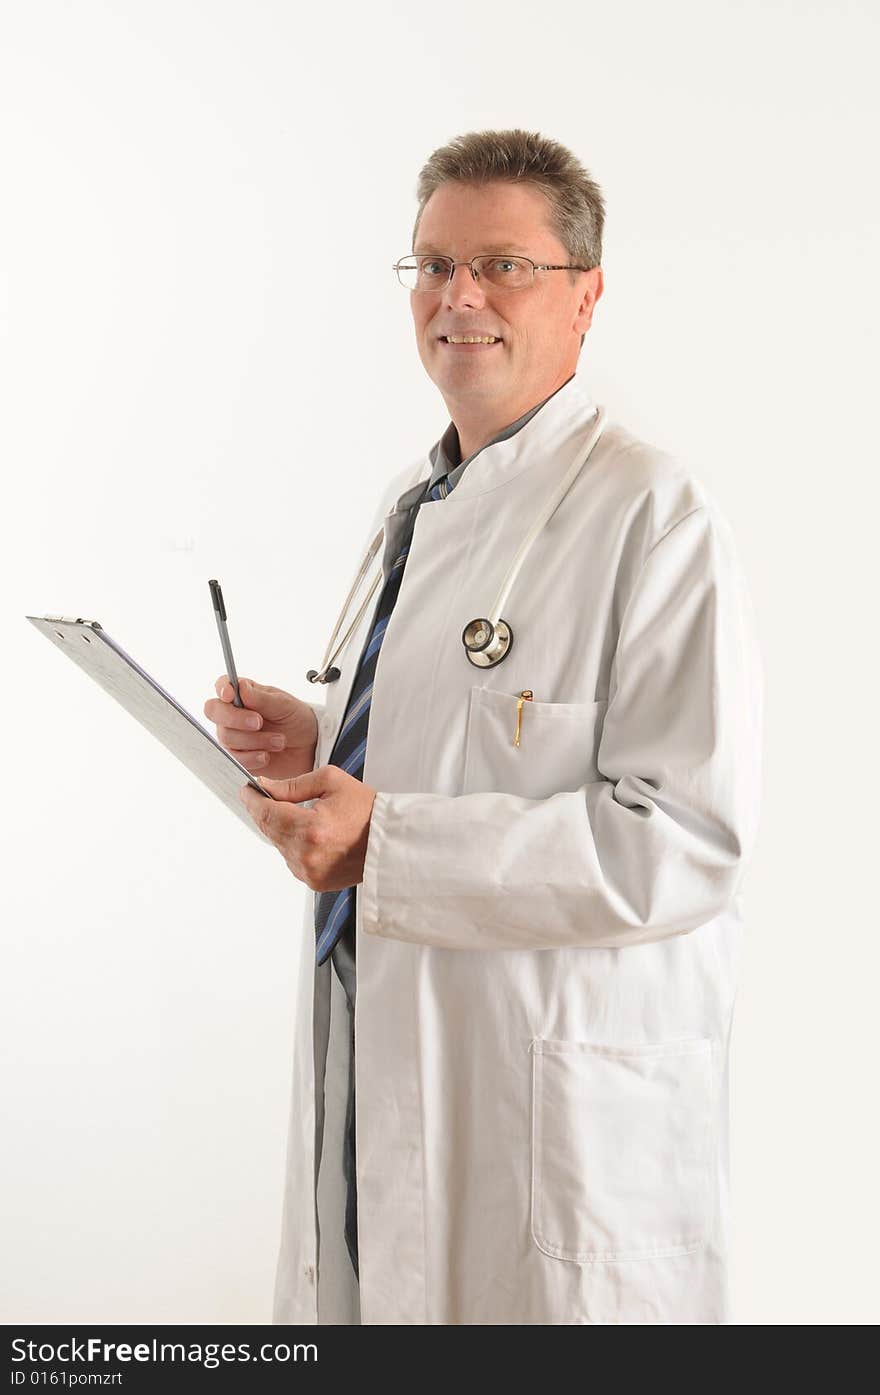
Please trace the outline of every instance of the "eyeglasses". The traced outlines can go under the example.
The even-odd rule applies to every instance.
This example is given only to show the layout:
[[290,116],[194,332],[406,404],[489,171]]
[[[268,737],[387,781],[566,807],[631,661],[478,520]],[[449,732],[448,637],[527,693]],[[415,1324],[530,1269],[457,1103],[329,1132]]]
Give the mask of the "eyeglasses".
[[451,280],[457,265],[466,265],[470,267],[474,280],[478,282],[481,277],[497,288],[508,290],[522,289],[532,285],[535,271],[568,270],[586,271],[593,268],[571,265],[538,264],[523,256],[488,254],[478,256],[468,261],[457,262],[448,256],[428,254],[414,255],[397,260],[393,267],[401,284],[410,291],[442,291]]

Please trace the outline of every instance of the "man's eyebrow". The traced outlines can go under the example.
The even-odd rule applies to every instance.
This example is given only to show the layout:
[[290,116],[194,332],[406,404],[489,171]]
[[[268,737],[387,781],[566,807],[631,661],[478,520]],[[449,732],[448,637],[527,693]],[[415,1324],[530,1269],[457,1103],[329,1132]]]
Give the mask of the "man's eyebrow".
[[[505,252],[524,256],[528,255],[524,249],[506,243],[484,247],[483,252],[487,254],[496,254]],[[429,253],[445,255],[449,255],[448,253],[444,253],[441,248],[433,244],[429,244],[420,248],[414,249],[414,254],[418,255]]]

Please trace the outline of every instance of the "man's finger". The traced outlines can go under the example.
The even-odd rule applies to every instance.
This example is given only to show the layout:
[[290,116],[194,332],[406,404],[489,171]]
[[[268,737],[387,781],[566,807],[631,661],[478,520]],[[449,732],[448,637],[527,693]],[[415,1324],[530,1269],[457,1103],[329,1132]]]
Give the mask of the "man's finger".
[[261,831],[270,836],[270,828],[271,810],[266,806],[271,806],[275,801],[259,794],[250,784],[243,784],[239,789],[238,796]]

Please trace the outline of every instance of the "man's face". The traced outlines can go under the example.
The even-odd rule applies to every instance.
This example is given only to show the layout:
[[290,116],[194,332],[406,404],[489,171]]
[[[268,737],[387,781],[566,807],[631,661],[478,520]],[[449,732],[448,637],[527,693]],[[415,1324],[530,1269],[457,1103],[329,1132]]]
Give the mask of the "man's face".
[[[593,307],[604,287],[601,266],[578,274],[572,286],[567,271],[536,272],[531,287],[510,291],[473,278],[470,267],[460,265],[443,291],[410,292],[419,355],[428,374],[440,389],[453,416],[457,407],[467,413],[479,412],[481,404],[495,410],[507,403],[528,406],[548,396],[575,372],[582,333],[590,327]],[[423,209],[413,252],[444,254],[459,262],[487,252],[519,253],[538,263],[569,264],[572,259],[549,226],[550,207],[542,193],[531,185],[495,181],[480,188],[453,181],[439,186]],[[493,334],[502,341],[491,345],[454,347],[441,337],[450,334]]]

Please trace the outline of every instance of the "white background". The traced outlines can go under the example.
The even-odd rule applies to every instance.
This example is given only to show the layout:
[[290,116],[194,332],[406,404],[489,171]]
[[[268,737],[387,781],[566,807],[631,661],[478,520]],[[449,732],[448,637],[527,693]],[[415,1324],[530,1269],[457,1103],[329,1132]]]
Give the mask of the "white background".
[[606,193],[605,290],[580,360],[580,380],[627,428],[689,462],[730,519],[757,608],[767,681],[765,797],[761,836],[746,885],[747,943],[733,1038],[734,1321],[748,1325],[876,1322],[877,1152],[876,647],[877,107],[878,10],[873,4],[622,0],[618,3],[319,6],[209,0],[29,2],[2,4],[2,349],[4,805],[3,976],[2,1322],[269,1322],[280,1216],[301,884],[156,742],[25,622],[26,612],[95,617],[198,718],[223,664],[206,581],[222,580],[239,672],[315,699],[304,672],[318,662],[382,486],[434,443],[449,419],[417,356],[408,303],[390,263],[410,249],[417,170],[435,147],[467,130],[520,125],[562,141],[584,162]]

